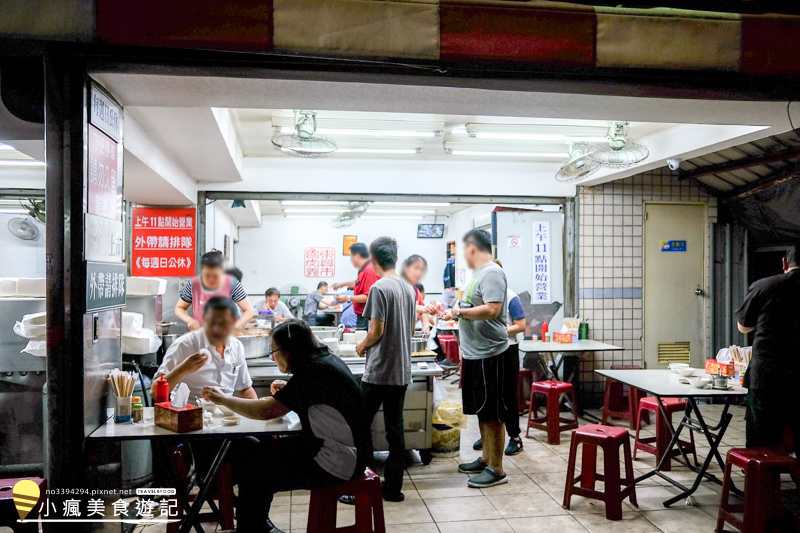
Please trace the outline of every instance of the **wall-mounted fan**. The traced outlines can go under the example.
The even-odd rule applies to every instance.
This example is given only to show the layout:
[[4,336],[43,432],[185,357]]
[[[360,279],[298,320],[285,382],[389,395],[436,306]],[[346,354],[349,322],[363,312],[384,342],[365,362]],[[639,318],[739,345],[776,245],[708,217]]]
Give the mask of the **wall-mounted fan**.
[[587,157],[605,167],[612,168],[627,168],[636,164],[647,158],[649,154],[648,148],[642,142],[627,140],[626,133],[627,122],[611,122],[609,126],[608,142],[595,144],[589,147],[586,152]]
[[330,226],[334,228],[345,228],[351,226],[360,218],[365,214],[371,202],[348,202],[343,205],[343,211],[330,222]]
[[7,226],[10,232],[16,237],[20,239],[29,241],[38,240],[40,234],[38,229],[32,221],[26,218],[16,217],[9,220]]
[[555,177],[557,181],[564,182],[570,182],[577,181],[588,176],[600,168],[600,164],[588,158],[586,151],[586,145],[583,143],[570,143],[569,154],[567,158],[559,169]]
[[301,285],[295,285],[289,284],[280,288],[281,300],[283,300],[294,316],[301,318],[304,304],[309,292],[306,288]]
[[276,127],[271,143],[282,152],[293,156],[307,158],[318,158],[330,156],[336,151],[337,145],[333,140],[317,134],[316,111],[308,110],[294,110],[294,133],[288,134],[280,133],[280,128]]

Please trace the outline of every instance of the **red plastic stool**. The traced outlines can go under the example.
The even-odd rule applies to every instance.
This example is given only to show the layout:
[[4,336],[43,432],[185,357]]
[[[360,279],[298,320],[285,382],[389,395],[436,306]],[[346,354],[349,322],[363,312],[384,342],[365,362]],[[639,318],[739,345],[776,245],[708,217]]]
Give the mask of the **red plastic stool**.
[[[529,432],[530,428],[547,430],[549,444],[560,444],[560,432],[578,428],[578,410],[573,385],[569,383],[551,380],[534,382],[531,389],[526,437],[530,438]],[[564,418],[560,416],[560,400],[562,395],[566,395],[572,406],[573,419]],[[538,393],[546,396],[546,414],[538,417],[538,403],[536,397]]]
[[[307,533],[330,533],[334,532],[351,533],[385,533],[385,526],[382,501],[383,496],[379,476],[368,467],[361,478],[331,487],[312,490],[311,494],[307,526]],[[356,524],[346,527],[336,528],[337,504],[338,500],[341,495],[355,495],[355,504]]]
[[529,399],[524,398],[526,391],[530,391],[530,387],[527,383],[533,383],[532,370],[527,368],[521,368],[519,371],[517,381],[517,399],[518,413],[521,415],[527,414],[528,410]]
[[[788,521],[794,520],[782,510],[780,473],[790,473],[796,483],[800,477],[800,462],[783,452],[771,449],[751,449],[730,449],[727,454],[724,479],[716,529],[716,533],[722,533],[725,521],[744,533],[765,533],[771,531],[781,531],[794,530],[797,525]],[[742,468],[745,474],[744,487],[744,504],[731,504],[728,499],[732,483],[731,472],[734,466]],[[743,519],[738,517],[733,513],[743,513]]]
[[[572,494],[604,501],[606,508],[606,519],[619,521],[622,517],[622,502],[627,496],[633,506],[637,506],[629,436],[627,429],[603,425],[589,424],[576,429],[572,433],[567,477],[563,507],[569,511]],[[603,449],[604,474],[597,474],[596,469],[597,446]],[[583,444],[581,474],[575,478],[575,469],[577,452],[579,444]],[[625,465],[625,478],[620,478],[620,464],[619,449],[622,445]],[[595,490],[595,481],[604,481],[604,492]]]
[[[672,437],[671,429],[672,413],[685,411],[687,403],[685,399],[673,398],[661,398],[668,418],[664,420],[662,413],[658,406],[658,399],[654,397],[645,397],[640,400],[637,418],[640,422],[644,412],[653,412],[656,420],[656,437],[639,438],[641,423],[637,424],[633,456],[636,460],[637,449],[654,455],[659,463],[666,452]],[[695,465],[698,465],[693,433],[690,429],[690,441],[680,440],[677,445],[687,453],[692,453]],[[671,471],[671,457],[680,456],[680,450],[676,449],[671,452],[670,459],[663,464],[662,471]]]
[[[609,418],[628,420],[631,429],[636,429],[638,422],[638,408],[640,400],[644,397],[644,392],[634,387],[629,387],[627,397],[625,396],[623,384],[618,381],[608,378],[605,384],[602,424],[606,425]],[[632,365],[612,365],[611,370],[641,370],[642,366]],[[642,414],[644,414],[649,425],[649,420],[648,411]]]

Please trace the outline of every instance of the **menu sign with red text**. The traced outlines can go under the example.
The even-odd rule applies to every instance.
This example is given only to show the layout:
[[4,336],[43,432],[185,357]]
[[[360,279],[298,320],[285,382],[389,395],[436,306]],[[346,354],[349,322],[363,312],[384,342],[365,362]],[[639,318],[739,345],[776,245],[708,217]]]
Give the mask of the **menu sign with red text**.
[[335,249],[331,247],[310,247],[305,249],[304,256],[304,272],[306,277],[314,278],[325,277],[333,277],[335,274]]
[[194,264],[196,231],[195,222],[196,212],[194,208],[158,208],[134,207],[132,214],[132,266],[131,270],[132,276],[183,277],[192,277],[196,275],[196,269]]
[[88,213],[116,220],[121,209],[121,196],[118,190],[118,184],[121,184],[118,173],[119,169],[118,160],[118,144],[99,129],[92,125],[88,125],[88,154],[87,209]]

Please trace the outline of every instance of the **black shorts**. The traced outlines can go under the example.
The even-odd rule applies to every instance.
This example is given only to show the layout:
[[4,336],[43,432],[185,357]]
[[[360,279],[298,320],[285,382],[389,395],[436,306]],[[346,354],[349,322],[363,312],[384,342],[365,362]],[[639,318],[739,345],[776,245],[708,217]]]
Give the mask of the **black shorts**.
[[510,416],[518,416],[516,392],[519,369],[519,359],[517,345],[510,345],[508,349],[499,355],[479,360],[463,359],[461,368],[462,378],[462,392],[465,414],[476,414],[479,420],[484,422],[495,421],[504,422]]

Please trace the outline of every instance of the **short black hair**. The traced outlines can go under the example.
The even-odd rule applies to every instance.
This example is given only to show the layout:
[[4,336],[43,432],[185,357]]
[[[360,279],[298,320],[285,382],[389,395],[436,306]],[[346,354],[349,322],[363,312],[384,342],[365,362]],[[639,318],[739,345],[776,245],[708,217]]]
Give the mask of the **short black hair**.
[[383,270],[387,270],[395,268],[398,257],[398,245],[396,240],[391,237],[385,236],[375,239],[370,245],[370,254],[372,258]]
[[226,296],[212,296],[205,304],[203,311],[204,318],[210,311],[227,310],[231,312],[232,317],[236,318],[237,310],[237,305],[232,299]]
[[800,241],[792,246],[789,247],[786,252],[785,255],[787,262],[790,266],[800,266]]
[[419,283],[414,286],[420,293],[424,293],[425,291],[423,284]]
[[265,297],[268,297],[274,295],[279,295],[280,297],[280,292],[277,288],[273,287],[271,287],[267,289],[265,293]]
[[243,273],[239,268],[235,267],[231,267],[231,268],[225,270],[225,273],[235,278],[240,282],[242,281],[243,277]]
[[428,264],[426,259],[423,256],[416,254],[409,256],[404,262],[402,266],[407,267],[421,261],[424,265],[427,269]]
[[359,242],[352,244],[349,248],[351,255],[357,255],[366,259],[368,259],[370,255],[369,250],[366,244]]
[[491,253],[492,251],[492,239],[490,234],[484,230],[475,228],[469,231],[464,235],[463,242],[466,244],[472,243],[481,251]]
[[320,289],[324,287],[328,286],[328,283],[324,281],[320,281],[317,286],[317,289]]
[[271,332],[271,339],[284,354],[288,355],[287,359],[290,372],[295,371],[310,363],[314,359],[329,353],[326,346],[318,339],[306,322],[296,319],[291,319],[279,323]]
[[215,250],[204,253],[201,259],[201,267],[212,268],[222,268],[224,261],[222,252]]

